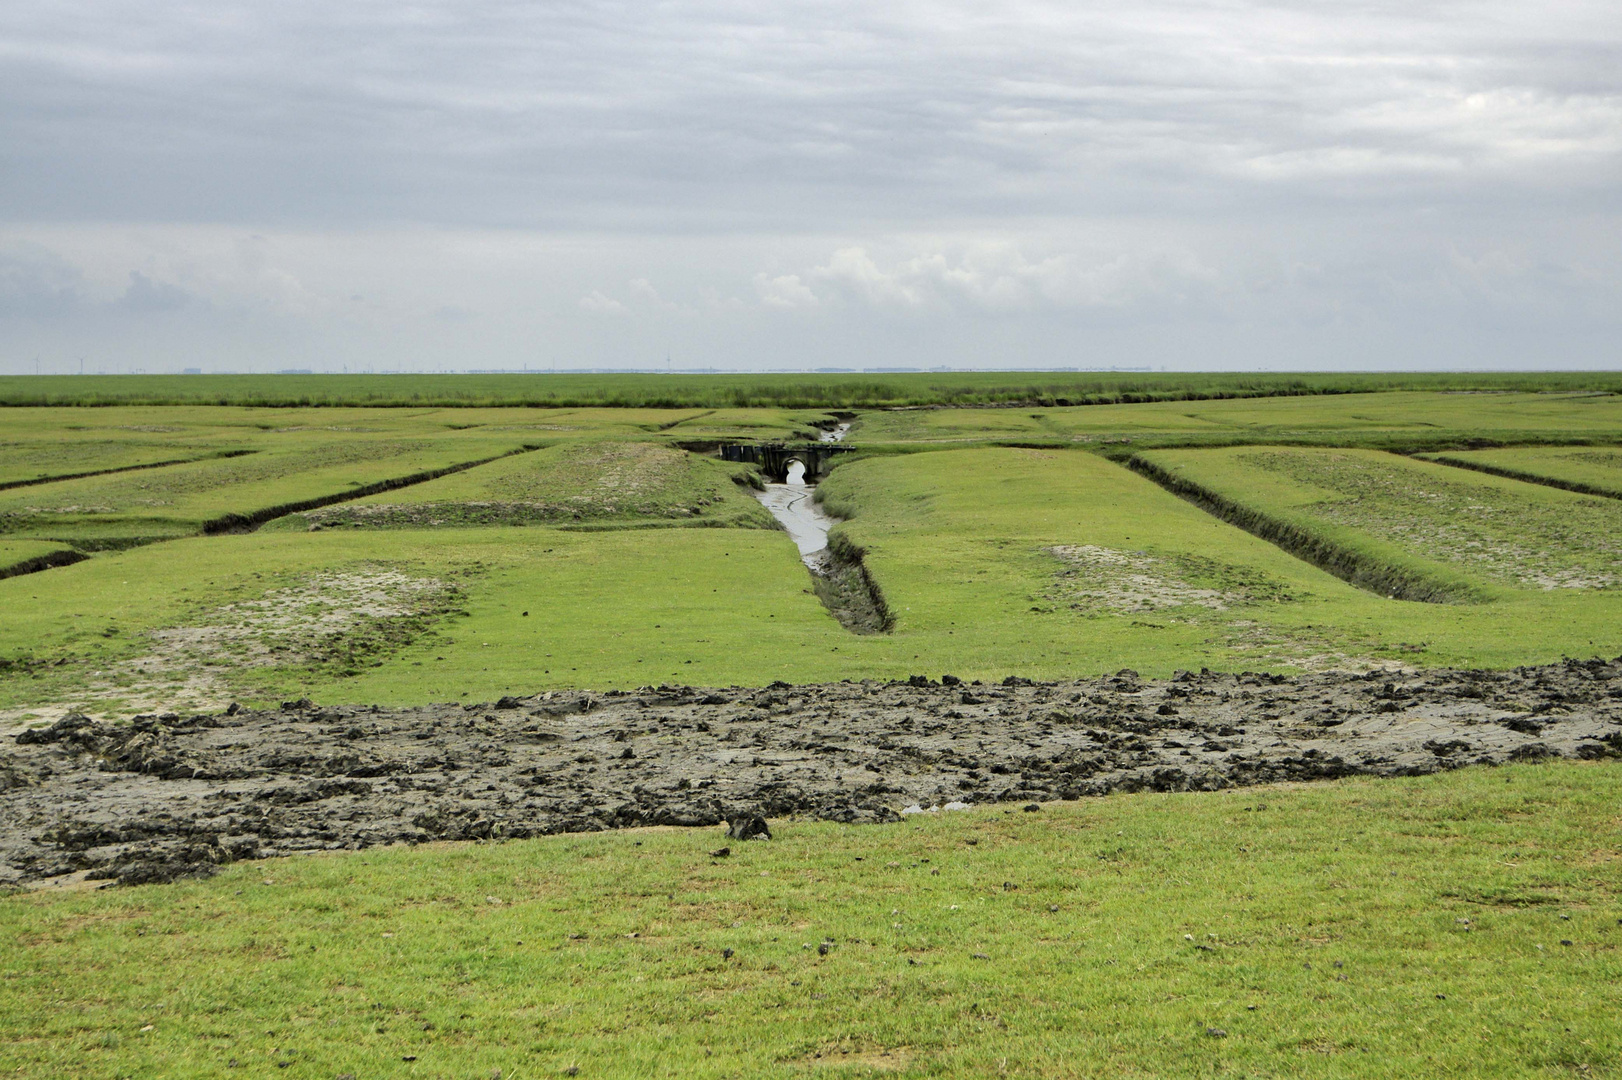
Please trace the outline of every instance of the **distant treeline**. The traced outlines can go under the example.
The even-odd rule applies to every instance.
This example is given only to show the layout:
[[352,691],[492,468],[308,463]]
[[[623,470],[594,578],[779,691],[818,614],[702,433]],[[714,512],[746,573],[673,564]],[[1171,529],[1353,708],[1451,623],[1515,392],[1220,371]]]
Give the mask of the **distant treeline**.
[[1400,391],[1622,392],[1622,372],[1380,373],[1310,373],[1306,374],[977,372],[973,373],[664,375],[652,374],[500,374],[0,376],[0,406],[210,405],[268,407],[528,407],[861,409],[939,405],[967,406],[1028,404],[1054,406]]

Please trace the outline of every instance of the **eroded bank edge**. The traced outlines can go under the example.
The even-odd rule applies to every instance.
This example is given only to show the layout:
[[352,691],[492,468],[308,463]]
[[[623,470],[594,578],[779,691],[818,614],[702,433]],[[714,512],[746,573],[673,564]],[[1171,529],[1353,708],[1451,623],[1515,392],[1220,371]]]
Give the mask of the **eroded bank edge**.
[[825,607],[846,630],[859,635],[889,633],[894,627],[894,616],[879,586],[865,563],[865,550],[838,531],[830,533],[828,547],[818,565],[810,567],[815,592]]
[[8,566],[0,567],[0,579],[2,579],[34,573],[87,560],[91,557],[76,550],[60,550],[25,560]]

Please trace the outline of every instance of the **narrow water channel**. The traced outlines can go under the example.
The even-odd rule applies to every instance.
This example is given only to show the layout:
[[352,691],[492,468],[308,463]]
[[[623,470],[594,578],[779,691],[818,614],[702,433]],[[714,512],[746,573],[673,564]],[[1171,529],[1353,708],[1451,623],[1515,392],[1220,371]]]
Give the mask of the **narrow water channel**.
[[840,423],[832,430],[824,430],[819,432],[819,441],[831,443],[840,442],[845,438],[851,427],[851,423]]
[[768,483],[764,492],[757,492],[756,496],[784,527],[798,547],[802,561],[813,570],[819,570],[828,545],[827,536],[837,520],[828,515],[813,500],[815,487],[804,482],[805,467],[797,461],[790,464],[787,483]]

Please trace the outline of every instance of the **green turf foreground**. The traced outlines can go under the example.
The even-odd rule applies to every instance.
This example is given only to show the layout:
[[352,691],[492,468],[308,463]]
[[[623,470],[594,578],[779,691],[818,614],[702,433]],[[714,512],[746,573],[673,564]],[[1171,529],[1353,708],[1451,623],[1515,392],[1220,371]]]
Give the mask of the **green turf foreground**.
[[887,827],[777,821],[774,841],[729,844],[718,830],[654,830],[301,857],[235,866],[209,881],[118,890],[17,894],[0,900],[0,1070],[30,1076],[526,1077],[1081,1076],[1611,1076],[1622,1062],[1621,766],[1557,761],[1404,779],[1184,794],[1130,794],[1024,811],[999,807],[910,817]]

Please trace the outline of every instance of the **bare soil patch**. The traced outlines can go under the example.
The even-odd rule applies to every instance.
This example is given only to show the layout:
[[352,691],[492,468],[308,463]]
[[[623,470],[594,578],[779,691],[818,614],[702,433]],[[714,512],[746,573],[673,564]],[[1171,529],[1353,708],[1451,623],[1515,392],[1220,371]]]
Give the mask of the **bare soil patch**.
[[464,593],[457,582],[371,562],[343,570],[308,575],[253,599],[224,604],[202,613],[195,623],[149,631],[143,652],[90,671],[68,700],[0,712],[0,724],[30,716],[59,714],[68,709],[95,711],[98,706],[116,706],[126,715],[132,710],[188,711],[224,708],[262,668],[324,669],[351,675],[415,640],[459,609]]
[[1622,658],[1521,669],[1301,675],[1186,673],[1158,682],[1127,672],[1083,682],[964,684],[952,679],[739,688],[651,687],[632,693],[557,692],[474,705],[445,704],[403,709],[285,703],[280,709],[147,716],[121,726],[72,715],[9,740],[0,756],[0,880],[21,884],[86,871],[95,879],[137,883],[206,872],[230,860],[403,842],[513,837],[647,825],[705,826],[758,814],[874,823],[949,803],[1035,803],[1128,790],[1200,790],[1356,775],[1417,775],[1455,767],[1552,756],[1597,758],[1622,756],[1622,662]]
[[1130,552],[1092,545],[1065,545],[1047,549],[1066,565],[1058,574],[1057,596],[1073,607],[1084,611],[1117,614],[1141,613],[1191,605],[1220,610],[1249,599],[1242,591],[1196,586],[1169,560],[1140,551]]

